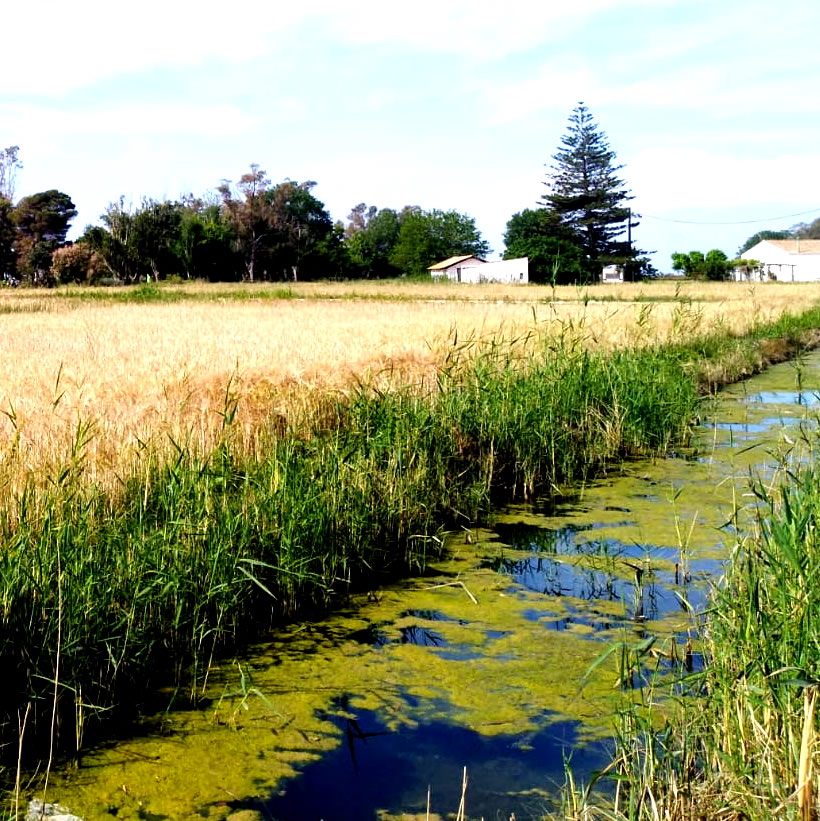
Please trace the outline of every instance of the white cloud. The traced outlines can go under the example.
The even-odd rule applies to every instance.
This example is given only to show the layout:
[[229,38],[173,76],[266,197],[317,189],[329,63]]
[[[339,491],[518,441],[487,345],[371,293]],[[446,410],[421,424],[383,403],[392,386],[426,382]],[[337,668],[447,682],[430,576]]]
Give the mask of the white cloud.
[[607,9],[646,5],[658,6],[657,0],[578,0],[572,3],[546,2],[534,3],[530,0],[511,0],[501,3],[496,0],[417,0],[412,5],[387,3],[382,0],[362,0],[342,7],[341,13],[331,15],[328,24],[348,41],[363,43],[398,43],[428,52],[446,52],[463,56],[499,57],[546,43],[565,39],[571,26]]
[[212,0],[142,0],[137,4],[112,3],[107,0],[81,0],[71,3],[60,0],[30,0],[26,3],[15,3],[4,11],[4,29],[12,34],[4,37],[4,60],[16,70],[0,73],[0,94],[58,94],[93,83],[105,77],[155,68],[195,65],[206,58],[215,57],[235,61],[265,53],[269,46],[267,35],[284,28],[301,17],[297,4],[269,3],[258,0],[232,0],[230,5]]
[[503,3],[485,0],[419,0],[410,6],[374,0],[342,5],[334,0],[305,0],[301,3],[271,3],[264,0],[234,0],[228,5],[212,0],[143,0],[137,5],[116,4],[106,0],[29,0],[4,9],[4,30],[13,34],[4,38],[4,61],[16,69],[0,74],[0,94],[60,94],[90,85],[108,77],[154,69],[194,66],[209,58],[237,62],[278,52],[274,35],[282,35],[297,24],[307,24],[296,34],[310,37],[304,48],[330,50],[340,43],[409,47],[427,53],[450,53],[464,57],[496,58],[545,43],[564,40],[573,25],[604,9],[657,4],[657,0],[579,0],[571,4],[514,0]]
[[[692,208],[707,209],[731,208],[738,209],[757,204],[765,206],[811,207],[817,203],[817,175],[806,171],[820,168],[820,152],[809,154],[782,154],[775,156],[749,158],[727,153],[717,153],[695,148],[668,146],[651,149],[632,158],[629,163],[629,184],[636,197],[635,208],[649,212],[670,214]],[[761,218],[778,215],[774,214],[760,213]]]
[[257,124],[258,120],[244,113],[234,105],[194,105],[159,103],[155,104],[122,104],[109,108],[99,108],[88,110],[68,110],[30,105],[0,107],[0,116],[9,121],[23,122],[30,141],[36,135],[58,135],[62,138],[80,135],[117,135],[127,137],[189,135],[207,134],[209,138],[236,135],[247,131]]

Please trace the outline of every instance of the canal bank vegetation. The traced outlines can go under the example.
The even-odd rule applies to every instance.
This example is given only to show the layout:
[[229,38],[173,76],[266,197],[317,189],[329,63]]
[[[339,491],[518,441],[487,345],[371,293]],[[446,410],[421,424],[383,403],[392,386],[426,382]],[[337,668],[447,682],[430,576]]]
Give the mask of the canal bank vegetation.
[[334,282],[255,286],[184,284],[154,284],[118,289],[0,289],[0,315],[4,332],[4,355],[0,361],[0,487],[35,474],[51,475],[73,446],[78,419],[86,423],[85,473],[107,491],[115,492],[122,476],[140,470],[146,448],[162,459],[176,459],[173,443],[182,439],[205,454],[219,444],[226,384],[237,398],[232,444],[252,453],[260,430],[273,417],[294,428],[319,408],[344,396],[360,381],[387,391],[398,384],[430,383],[451,354],[455,334],[464,357],[482,347],[466,340],[528,339],[535,348],[545,336],[559,336],[572,329],[582,345],[595,352],[743,336],[785,314],[795,315],[820,298],[820,285],[661,282],[580,288],[474,286]]
[[699,638],[704,658],[704,669],[677,682],[659,678],[639,701],[632,701],[621,713],[613,762],[601,779],[615,778],[615,789],[603,797],[568,780],[561,818],[679,820],[697,818],[757,819],[782,818],[815,819],[819,810],[818,781],[817,695],[820,684],[820,587],[815,583],[820,569],[820,474],[814,462],[816,439],[813,433],[809,457],[783,466],[774,479],[752,483],[758,518],[751,532],[739,537],[721,583],[717,586]]
[[34,477],[7,490],[0,515],[0,592],[3,740],[8,758],[45,756],[53,739],[64,754],[81,747],[89,729],[110,712],[131,713],[151,685],[171,681],[194,698],[203,685],[212,659],[292,616],[331,606],[353,589],[369,589],[400,573],[420,570],[440,548],[442,529],[466,526],[486,515],[493,497],[530,496],[585,479],[617,461],[642,453],[661,453],[684,437],[696,410],[698,393],[718,381],[712,368],[723,362],[722,379],[737,378],[767,362],[769,347],[784,355],[811,341],[810,331],[820,325],[820,309],[758,326],[743,339],[719,330],[682,345],[636,345],[622,350],[592,349],[578,327],[527,339],[452,344],[430,378],[406,386],[365,383],[316,405],[295,425],[272,418],[258,428],[250,449],[237,422],[237,398],[229,386],[223,393],[220,433],[207,452],[179,436],[161,453],[146,443],[131,473],[119,473],[115,484],[98,483],[88,470],[91,424],[77,422],[71,446],[45,479]]

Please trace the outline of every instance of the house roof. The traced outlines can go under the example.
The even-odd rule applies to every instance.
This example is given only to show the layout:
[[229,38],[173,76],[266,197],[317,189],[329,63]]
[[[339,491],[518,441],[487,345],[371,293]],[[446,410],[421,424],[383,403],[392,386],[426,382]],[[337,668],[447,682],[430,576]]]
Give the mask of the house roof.
[[820,254],[820,239],[787,239],[783,240],[764,240],[782,250],[792,254]]
[[460,256],[454,256],[428,267],[428,271],[442,270],[465,261],[473,259],[483,263],[485,261],[473,255],[464,255]]

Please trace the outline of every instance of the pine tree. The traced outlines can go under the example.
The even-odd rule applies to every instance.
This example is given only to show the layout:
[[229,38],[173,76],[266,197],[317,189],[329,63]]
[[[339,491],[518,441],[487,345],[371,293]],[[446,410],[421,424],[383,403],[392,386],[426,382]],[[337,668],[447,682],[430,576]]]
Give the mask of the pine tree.
[[[593,276],[600,276],[602,265],[609,263],[633,264],[641,252],[631,246],[630,242],[620,238],[626,231],[632,212],[626,204],[633,198],[618,173],[624,166],[615,164],[616,155],[609,147],[605,134],[599,130],[586,106],[581,101],[570,116],[567,132],[563,137],[545,183],[549,192],[542,197],[545,206],[555,211],[565,226],[571,230],[584,250]],[[632,220],[632,228],[638,224]]]

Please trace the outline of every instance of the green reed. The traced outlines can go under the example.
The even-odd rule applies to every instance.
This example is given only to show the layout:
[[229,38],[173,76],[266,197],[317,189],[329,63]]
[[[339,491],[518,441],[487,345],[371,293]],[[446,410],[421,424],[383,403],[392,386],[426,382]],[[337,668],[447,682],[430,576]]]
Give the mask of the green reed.
[[738,538],[724,577],[716,588],[699,636],[705,668],[699,673],[657,677],[650,689],[626,703],[615,724],[615,757],[599,783],[615,783],[614,794],[601,794],[568,778],[561,818],[654,819],[728,818],[737,819],[816,819],[818,812],[816,702],[820,675],[820,473],[810,452],[784,462],[775,480],[751,482],[756,504],[756,524]]
[[495,497],[529,496],[584,479],[615,461],[642,453],[659,453],[683,438],[696,410],[698,387],[693,366],[700,354],[692,348],[657,348],[606,353],[591,350],[570,331],[529,345],[501,341],[455,343],[434,385],[397,386],[386,392],[362,384],[351,396],[332,402],[291,430],[262,431],[258,447],[249,455],[233,442],[234,399],[227,390],[222,441],[211,453],[201,454],[184,441],[175,442],[171,461],[146,448],[140,465],[115,494],[103,492],[84,475],[84,450],[89,432],[80,425],[74,447],[47,483],[30,484],[0,506],[0,665],[3,671],[0,725],[8,754],[14,753],[27,709],[24,749],[35,758],[48,749],[54,716],[63,753],[82,746],[84,734],[112,710],[126,715],[139,707],[150,687],[170,683],[196,697],[214,656],[256,638],[283,619],[326,609],[356,589],[370,589],[402,573],[417,571],[442,548],[441,530],[474,523],[487,514]]

